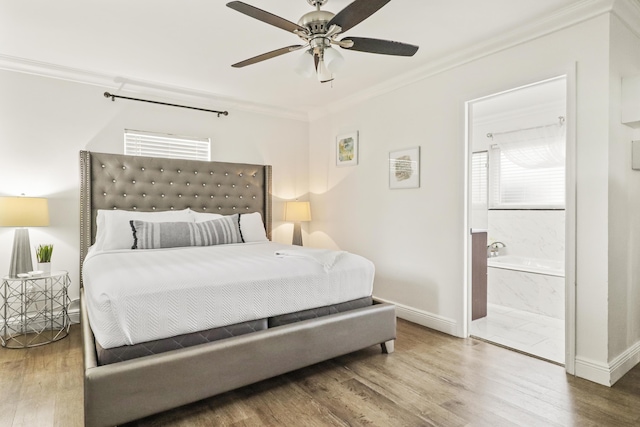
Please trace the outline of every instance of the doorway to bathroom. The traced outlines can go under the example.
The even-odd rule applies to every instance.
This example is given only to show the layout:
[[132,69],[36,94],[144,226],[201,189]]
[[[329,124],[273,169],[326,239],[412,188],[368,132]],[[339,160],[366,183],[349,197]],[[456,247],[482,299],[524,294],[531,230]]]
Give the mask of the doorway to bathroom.
[[567,256],[567,184],[567,77],[561,76],[467,102],[468,124],[469,182],[468,188],[470,237],[469,242],[470,261],[469,334],[473,337],[559,364],[566,364],[566,301],[565,260]]

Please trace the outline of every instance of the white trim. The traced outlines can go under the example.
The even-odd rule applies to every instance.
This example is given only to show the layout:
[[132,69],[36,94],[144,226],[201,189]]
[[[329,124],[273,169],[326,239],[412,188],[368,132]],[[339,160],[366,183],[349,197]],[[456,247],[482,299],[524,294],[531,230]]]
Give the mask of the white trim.
[[566,74],[566,115],[565,119],[566,133],[566,153],[565,176],[566,182],[565,192],[566,196],[565,203],[565,371],[570,374],[575,374],[576,352],[576,332],[577,328],[576,313],[576,282],[577,260],[576,256],[577,248],[577,206],[576,202],[577,196],[577,150],[576,133],[577,119],[577,91],[576,87],[577,71],[577,63],[573,62],[568,68]]
[[640,341],[638,341],[609,363],[602,363],[586,358],[576,357],[575,364],[575,375],[577,376],[609,387],[613,385],[636,365],[640,362]]
[[633,368],[636,364],[640,363],[640,341],[638,341],[624,352],[609,363],[610,375],[610,381],[611,385],[615,384],[618,380]]
[[108,89],[116,94],[122,94],[122,91],[135,94],[143,94],[149,96],[155,96],[170,100],[196,103],[198,107],[207,108],[215,108],[221,110],[229,110],[234,109],[247,112],[301,121],[308,122],[308,115],[305,111],[293,110],[226,97],[211,93],[192,89],[147,81],[136,80],[84,70],[0,54],[0,69],[58,79],[84,84],[99,86]]
[[631,32],[640,38],[640,3],[636,0],[618,0],[613,5],[613,14],[619,18]]
[[454,336],[460,336],[457,332],[457,324],[455,320],[431,313],[392,301],[374,296],[375,301],[392,304],[396,306],[396,316],[414,323]]
[[[469,113],[472,104],[504,93],[556,79],[562,78],[566,79],[566,119],[565,123],[567,127],[566,142],[566,181],[565,232],[565,369],[568,374],[576,374],[576,288],[576,169],[575,163],[576,159],[576,63],[571,63],[558,72],[554,77],[540,78],[535,82],[500,92],[478,97],[465,102],[464,106],[465,114],[465,200],[465,230],[469,230],[470,208],[470,178],[469,174],[471,143],[470,137],[472,122],[472,118]],[[471,297],[471,273],[469,265],[471,257],[471,247],[468,233],[465,233],[465,246],[466,256],[465,271],[466,283],[463,291],[465,307],[463,321],[467,326],[465,334],[468,334],[468,326],[471,321],[470,305]],[[583,364],[583,370],[590,376],[593,369],[584,368],[594,364]],[[601,379],[601,375],[593,377]]]
[[193,89],[171,86],[155,82],[138,81],[91,71],[78,69],[16,57],[0,55],[0,69],[37,75],[99,86],[106,88],[167,97],[171,99],[205,103],[204,108],[211,107],[211,103],[218,103],[215,108],[234,109],[260,114],[303,121],[315,120],[330,113],[345,110],[359,103],[465,64],[541,37],[576,25],[606,13],[613,13],[633,32],[640,37],[640,6],[636,0],[583,0],[566,6],[546,17],[520,26],[513,30],[435,60],[426,65],[353,95],[336,101],[323,108],[318,108],[307,111],[290,109],[235,99]]
[[611,386],[610,377],[611,379],[610,369],[608,365],[586,358],[576,357],[575,362],[575,376],[606,386]]
[[[310,118],[314,120],[328,114],[350,109],[355,105],[370,99],[466,64],[547,35],[576,25],[604,14],[612,12],[615,0],[583,0],[566,6],[546,17],[520,26],[515,29],[434,60],[428,64],[368,89],[330,104],[325,108],[313,110],[309,113]],[[620,12],[615,13],[629,26],[637,25],[635,14],[640,16],[640,12],[624,15]],[[631,0],[622,0],[628,3]],[[629,4],[629,10],[633,9]]]

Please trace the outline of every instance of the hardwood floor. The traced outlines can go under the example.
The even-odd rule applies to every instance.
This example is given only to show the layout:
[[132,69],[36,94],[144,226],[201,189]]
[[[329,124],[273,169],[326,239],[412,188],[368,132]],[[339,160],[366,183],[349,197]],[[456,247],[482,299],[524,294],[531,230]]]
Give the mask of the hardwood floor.
[[[458,339],[400,320],[395,354],[383,355],[378,347],[373,347],[247,387],[131,423],[126,426],[361,426],[606,426],[640,426],[640,364],[610,388],[566,375],[562,367],[472,339]],[[53,344],[27,350],[0,349],[0,426],[59,426],[70,427],[82,425],[82,362],[80,328],[74,325],[68,338]]]

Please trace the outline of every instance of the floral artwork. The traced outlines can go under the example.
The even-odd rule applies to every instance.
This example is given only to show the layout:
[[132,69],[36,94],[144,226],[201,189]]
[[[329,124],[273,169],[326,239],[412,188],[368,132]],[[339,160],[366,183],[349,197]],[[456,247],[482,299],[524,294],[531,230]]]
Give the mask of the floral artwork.
[[341,135],[336,138],[336,166],[352,166],[358,164],[358,132],[353,132]]

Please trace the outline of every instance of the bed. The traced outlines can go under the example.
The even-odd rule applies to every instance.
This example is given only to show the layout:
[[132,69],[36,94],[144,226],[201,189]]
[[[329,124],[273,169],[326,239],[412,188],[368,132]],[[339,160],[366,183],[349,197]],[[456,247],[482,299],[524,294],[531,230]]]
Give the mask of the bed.
[[[94,336],[88,305],[94,304],[90,313],[97,331],[100,320],[96,318],[95,297],[89,283],[98,283],[97,277],[108,277],[104,271],[112,269],[94,253],[99,213],[108,210],[138,212],[176,212],[188,210],[202,214],[219,214],[229,218],[259,217],[263,221],[265,241],[271,238],[271,166],[140,157],[80,151],[81,186],[80,259],[81,278],[92,269],[91,281],[81,281],[81,316],[84,364],[84,413],[86,426],[108,426],[117,425],[199,400],[373,345],[380,345],[384,353],[392,353],[396,330],[395,309],[393,305],[373,302],[357,293],[341,296],[337,299],[287,308],[292,312],[260,312],[259,318],[248,322],[242,318],[234,318],[231,325],[221,326],[215,316],[198,316],[212,319],[205,326],[207,333],[196,333],[197,339],[176,328],[178,338],[159,336],[160,345],[148,346],[151,335],[129,339],[134,332],[124,330],[121,341],[109,343],[117,352],[105,351]],[[286,252],[286,246],[266,241],[227,245],[223,253],[253,254],[261,263],[274,249]],[[349,279],[345,253],[326,275]],[[191,270],[193,275],[187,282],[196,282],[199,277],[220,276],[222,272]],[[220,247],[210,247],[207,258],[224,258]],[[293,285],[285,283],[278,300],[285,299]],[[131,256],[125,253],[115,265],[124,264]],[[212,336],[208,342],[197,341],[204,335]],[[271,291],[255,299],[266,298],[277,293]],[[164,249],[152,256],[167,256]],[[160,352],[149,351],[153,347],[163,347]],[[293,298],[296,303],[310,298]],[[183,347],[186,340],[194,343]],[[163,257],[156,262],[164,264]],[[177,343],[173,348],[167,342]]]

